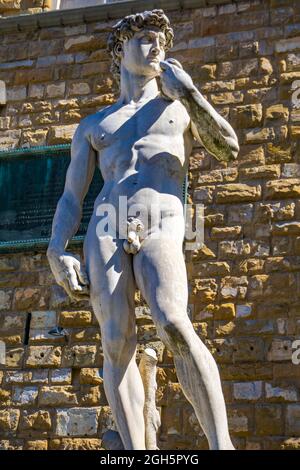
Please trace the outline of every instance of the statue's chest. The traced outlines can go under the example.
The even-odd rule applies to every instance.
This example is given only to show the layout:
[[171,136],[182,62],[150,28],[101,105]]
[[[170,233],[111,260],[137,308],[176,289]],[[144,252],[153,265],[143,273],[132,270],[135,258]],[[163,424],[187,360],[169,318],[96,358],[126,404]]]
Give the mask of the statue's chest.
[[[137,142],[146,137],[147,139],[150,137],[154,139],[158,136],[164,136],[173,138],[183,133],[188,124],[188,116],[184,112],[180,112],[177,106],[173,103],[169,105],[164,102],[155,102],[150,105],[145,105],[138,110],[134,110],[128,106],[122,108],[106,116],[100,123],[95,126],[92,137],[93,146],[99,151],[112,147],[121,146],[122,148],[131,147]],[[185,112],[183,106],[179,104]]]

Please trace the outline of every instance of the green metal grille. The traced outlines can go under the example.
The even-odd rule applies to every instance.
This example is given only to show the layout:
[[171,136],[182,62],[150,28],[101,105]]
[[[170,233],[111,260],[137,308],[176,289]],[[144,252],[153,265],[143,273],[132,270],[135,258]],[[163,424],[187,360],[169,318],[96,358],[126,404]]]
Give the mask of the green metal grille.
[[[57,203],[63,192],[66,172],[70,161],[70,144],[64,145],[9,150],[0,152],[0,252],[24,251],[44,248],[48,245],[51,233],[52,222]],[[96,170],[94,178],[84,202],[82,221],[76,236],[72,239],[72,243],[82,243],[93,208],[94,202],[103,185],[103,181],[99,170]]]

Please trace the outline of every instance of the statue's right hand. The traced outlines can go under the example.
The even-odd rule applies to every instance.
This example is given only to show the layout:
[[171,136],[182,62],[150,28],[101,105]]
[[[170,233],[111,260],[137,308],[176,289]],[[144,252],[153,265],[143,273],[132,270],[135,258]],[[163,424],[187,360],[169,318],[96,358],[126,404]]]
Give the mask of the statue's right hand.
[[87,274],[83,265],[80,260],[79,256],[63,252],[62,254],[53,253],[52,251],[48,250],[47,255],[52,272],[58,284],[63,287],[69,296],[73,299],[80,301],[89,299],[89,282]]

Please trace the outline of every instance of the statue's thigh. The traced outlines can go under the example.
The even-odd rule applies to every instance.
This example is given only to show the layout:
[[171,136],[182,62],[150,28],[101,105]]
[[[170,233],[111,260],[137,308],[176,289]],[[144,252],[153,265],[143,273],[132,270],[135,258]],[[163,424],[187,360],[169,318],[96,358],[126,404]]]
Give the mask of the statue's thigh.
[[123,240],[114,239],[110,236],[98,237],[96,235],[92,241],[90,237],[87,244],[85,242],[84,251],[85,261],[90,283],[91,302],[96,316],[102,328],[107,323],[117,323],[122,330],[126,325],[133,324],[134,314],[134,296],[136,287],[133,273],[132,262],[132,257],[124,252],[123,245]]
[[134,256],[134,271],[136,282],[151,310],[153,318],[161,323],[168,322],[173,319],[179,318],[182,316],[186,316],[188,296],[187,277],[185,264],[181,244],[167,238],[162,237],[158,239],[146,239],[143,243],[141,249],[138,254]]

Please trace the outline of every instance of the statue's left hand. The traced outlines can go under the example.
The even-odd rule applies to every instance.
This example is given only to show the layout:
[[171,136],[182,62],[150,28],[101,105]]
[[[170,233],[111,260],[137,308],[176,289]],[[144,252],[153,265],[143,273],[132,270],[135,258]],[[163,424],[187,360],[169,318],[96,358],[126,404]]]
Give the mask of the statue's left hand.
[[160,67],[162,70],[160,77],[162,91],[164,95],[173,100],[184,98],[186,94],[196,89],[191,77],[183,69],[181,65],[177,60],[173,59],[168,59],[160,62]]

